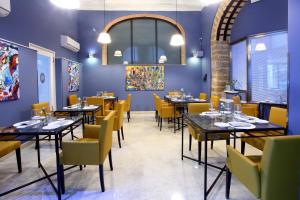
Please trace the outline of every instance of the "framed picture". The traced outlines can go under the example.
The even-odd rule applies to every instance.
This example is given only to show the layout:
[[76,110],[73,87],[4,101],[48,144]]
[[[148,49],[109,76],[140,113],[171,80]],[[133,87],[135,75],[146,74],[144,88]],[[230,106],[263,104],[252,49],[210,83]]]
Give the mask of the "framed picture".
[[80,63],[70,61],[69,60],[67,69],[69,74],[69,80],[68,84],[69,92],[74,92],[79,91],[80,81]]
[[164,66],[162,65],[148,66],[150,65],[146,65],[142,66],[126,66],[126,90],[129,91],[153,91],[164,90]]
[[18,47],[14,46],[14,45],[3,42],[0,41],[0,102],[18,100],[20,97],[20,93],[19,89],[20,85],[19,72],[19,62],[18,60],[19,56]]

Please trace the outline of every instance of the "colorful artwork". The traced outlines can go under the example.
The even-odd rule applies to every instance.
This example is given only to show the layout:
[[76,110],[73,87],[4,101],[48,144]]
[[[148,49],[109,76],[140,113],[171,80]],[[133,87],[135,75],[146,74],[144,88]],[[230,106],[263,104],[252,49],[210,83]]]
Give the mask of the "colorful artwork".
[[127,66],[126,69],[126,89],[127,91],[131,91],[160,90],[164,90],[164,66],[160,65],[158,66]]
[[20,98],[19,85],[19,70],[18,53],[18,49],[17,47],[10,44],[6,43],[0,41],[0,102],[7,101],[11,101],[16,100]]
[[68,68],[67,68],[69,75],[69,84],[68,82],[69,88],[69,92],[75,92],[79,90],[80,80],[80,64],[75,62],[69,61],[68,64]]

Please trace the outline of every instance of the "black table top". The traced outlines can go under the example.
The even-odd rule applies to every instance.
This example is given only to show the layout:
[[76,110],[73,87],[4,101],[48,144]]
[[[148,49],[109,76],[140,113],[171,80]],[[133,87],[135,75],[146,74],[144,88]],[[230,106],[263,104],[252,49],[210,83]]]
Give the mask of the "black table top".
[[209,102],[205,101],[199,99],[191,98],[192,97],[188,98],[176,98],[169,96],[165,96],[164,98],[168,100],[170,103],[175,104],[181,104],[196,103],[207,103]]
[[61,109],[56,110],[55,112],[67,112],[72,113],[76,112],[74,113],[81,112],[94,112],[98,111],[101,107],[100,105],[96,105],[98,106],[94,106],[93,108],[86,107],[82,107],[78,106],[79,107],[72,106],[64,107]]
[[[45,127],[47,125],[44,120],[40,120],[40,122],[34,125],[26,127],[27,128],[16,128],[12,126],[6,128],[0,131],[0,136],[8,136],[12,135],[14,136],[29,135],[33,136],[42,135],[56,135],[62,132],[75,124],[82,121],[82,117],[76,116],[72,117],[67,117],[63,119],[68,120],[72,120],[73,122],[67,125],[58,127],[58,128],[47,130],[43,129],[43,127]],[[58,120],[59,118],[52,117],[51,122],[59,121]]]
[[275,130],[273,131],[285,130],[285,128],[275,124],[270,123],[266,124],[260,124],[256,123],[253,125],[257,126],[253,129],[236,129],[233,127],[221,128],[214,125],[215,122],[223,122],[227,123],[233,121],[233,116],[231,115],[223,115],[214,117],[210,116],[206,116],[198,114],[192,114],[187,113],[183,114],[184,119],[191,123],[195,126],[202,130],[203,132],[210,133],[234,132],[247,132],[264,131],[268,131]]

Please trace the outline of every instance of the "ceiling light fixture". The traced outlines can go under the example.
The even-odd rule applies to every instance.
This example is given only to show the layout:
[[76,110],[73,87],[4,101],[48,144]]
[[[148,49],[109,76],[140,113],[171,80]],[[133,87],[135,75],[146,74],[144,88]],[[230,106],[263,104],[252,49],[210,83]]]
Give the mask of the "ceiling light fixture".
[[255,51],[263,51],[267,50],[267,48],[265,44],[266,43],[257,43],[255,49]]
[[79,9],[80,7],[80,1],[78,0],[50,0],[51,3],[58,7],[66,9]]
[[[182,35],[178,33],[177,33],[173,35],[172,36],[170,41],[170,45],[173,46],[181,46],[185,44],[184,40]],[[178,3],[177,5],[177,0],[176,1],[176,26],[177,28],[177,23],[178,19],[177,15],[178,9],[177,10]]]
[[[101,32],[98,37],[97,41],[100,43],[104,44],[108,44],[111,43],[111,39],[110,35],[106,32]],[[103,17],[104,23],[103,23],[105,27],[106,20],[105,18],[106,16],[105,9],[106,11],[105,6],[105,0],[103,1],[104,3],[104,11],[103,15],[104,15]]]
[[167,59],[166,55],[161,55],[159,59],[159,63],[162,64],[166,62],[167,60]]
[[114,56],[117,57],[122,57],[122,51],[121,50],[117,50],[114,52]]

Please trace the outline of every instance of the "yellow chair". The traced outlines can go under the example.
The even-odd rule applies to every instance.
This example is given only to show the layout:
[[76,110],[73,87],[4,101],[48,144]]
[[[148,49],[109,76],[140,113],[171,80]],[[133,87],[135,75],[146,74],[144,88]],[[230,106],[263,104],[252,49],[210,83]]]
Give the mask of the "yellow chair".
[[[201,161],[201,148],[202,150],[201,144],[205,139],[205,137],[201,130],[189,124],[188,123],[189,139],[189,149],[191,152],[192,142],[192,137],[196,140],[198,141],[198,162],[200,165]],[[188,104],[188,113],[193,114],[199,114],[203,112],[209,111],[209,103],[192,103]],[[226,140],[226,144],[229,144],[230,135],[227,133],[222,133],[218,134],[213,134],[209,135],[208,140],[211,141],[211,149],[213,149],[213,141],[216,140]]]
[[216,110],[219,110],[220,98],[220,97],[214,95],[210,97],[212,98],[210,100]]
[[[285,128],[286,128],[287,124],[287,109],[275,107],[271,107],[270,113],[269,120],[271,123],[276,124]],[[267,138],[265,137],[260,137],[256,138],[242,138],[241,143],[241,151],[243,155],[245,151],[245,145],[246,143],[262,151],[264,148],[265,142]],[[250,133],[257,136],[263,136],[267,135],[269,137],[279,135],[284,135],[284,132],[270,131],[262,133]],[[242,134],[243,137],[249,136],[246,134]]]
[[[121,101],[116,104],[116,113],[114,119],[114,123],[113,130],[116,131],[117,131],[118,136],[118,140],[119,146],[121,149],[121,145],[120,132],[121,131],[123,141],[124,139],[123,122],[124,117],[124,103],[125,102]],[[98,116],[96,118],[96,124],[100,124],[103,118]]]
[[79,103],[78,100],[78,99],[77,95],[73,94],[74,95],[70,95],[68,98],[68,104],[71,106]]
[[[157,105],[158,113],[158,125],[160,126],[160,130],[161,132],[162,128],[163,119],[167,119],[174,118],[174,106],[167,103],[163,100],[161,100],[159,96],[156,96]],[[175,118],[174,120],[178,119],[178,125],[179,123],[179,119],[181,116],[179,112],[175,111]]]
[[181,94],[181,92],[175,91],[169,91],[168,94],[168,96],[175,97],[176,96],[180,96]]
[[130,113],[131,107],[131,98],[132,94],[128,94],[127,100],[125,100],[124,110],[127,114],[127,119],[129,123],[131,117]]
[[155,93],[153,93],[154,104],[155,114],[155,120],[158,121],[158,111],[157,98],[156,99],[157,94]]
[[[241,104],[242,111],[244,110],[246,112],[250,112],[251,113],[250,116],[258,117],[258,104],[252,103],[254,104],[248,103],[244,103],[246,104]],[[246,114],[248,113],[244,113]]]
[[200,93],[199,95],[199,99],[202,100],[206,100],[207,98],[207,94],[205,93]]
[[62,142],[62,152],[60,155],[60,166],[59,171],[61,178],[62,193],[65,193],[64,178],[64,172],[63,165],[98,165],[99,167],[101,189],[103,193],[105,190],[103,168],[103,164],[106,159],[108,154],[110,167],[111,171],[113,170],[111,150],[112,144],[112,134],[114,123],[114,119],[115,111],[111,112],[102,120],[100,125],[91,125],[85,124],[84,127],[83,138],[75,141]]
[[[35,115],[40,116],[44,116],[51,112],[50,110],[49,103],[47,102],[39,102],[41,103],[32,104],[32,111],[33,111]],[[42,111],[44,108],[45,112],[45,113]]]
[[104,95],[102,96],[114,96],[114,93],[112,92],[106,92],[102,94]]
[[[21,153],[20,146],[21,146],[21,142],[19,141],[4,141],[7,140],[11,140],[16,138],[13,136],[0,136],[0,158],[14,151],[16,152],[17,165],[18,169],[18,173],[21,173],[22,171]],[[0,133],[8,131],[3,128],[0,128]]]
[[93,96],[94,97],[89,97],[85,98],[87,99],[87,104],[90,105],[94,105],[101,106],[101,110],[95,113],[95,116],[103,116],[107,114],[106,111],[107,106],[106,108],[105,106],[104,99],[103,97],[99,97]]
[[230,190],[231,174],[233,174],[240,182],[246,186],[248,190],[254,194],[256,198],[263,200],[297,200],[300,198],[299,187],[300,161],[300,136],[278,136],[280,137],[267,138],[264,150],[262,156],[244,156],[236,150],[229,146],[227,148],[228,155],[226,165],[227,165],[226,182],[226,198],[229,199]]
[[232,97],[233,103],[234,104],[241,104],[241,100],[239,95],[234,96]]

